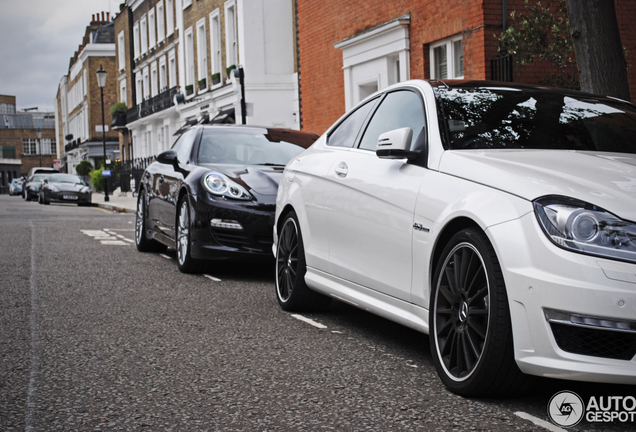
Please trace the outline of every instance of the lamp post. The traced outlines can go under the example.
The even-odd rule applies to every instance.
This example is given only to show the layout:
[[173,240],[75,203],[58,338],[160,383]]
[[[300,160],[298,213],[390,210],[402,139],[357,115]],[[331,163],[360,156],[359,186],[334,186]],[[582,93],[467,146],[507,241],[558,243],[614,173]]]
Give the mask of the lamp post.
[[[98,85],[100,89],[101,99],[101,106],[102,128],[103,147],[104,169],[106,169],[106,161],[107,157],[106,152],[106,147],[104,113],[104,103],[103,90],[106,84],[107,73],[100,64],[100,69],[96,72]],[[105,196],[104,201],[109,202],[108,189],[108,177],[104,176],[103,178],[104,184],[104,188]]]
[[40,161],[39,166],[42,167],[42,147],[41,142],[42,132],[41,128],[38,128],[36,132],[37,133],[38,141],[38,149],[39,157]]

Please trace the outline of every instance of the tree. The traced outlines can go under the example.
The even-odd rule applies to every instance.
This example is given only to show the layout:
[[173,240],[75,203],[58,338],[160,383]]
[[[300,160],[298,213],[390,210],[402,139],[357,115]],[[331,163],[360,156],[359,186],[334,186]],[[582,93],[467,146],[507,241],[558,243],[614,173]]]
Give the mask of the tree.
[[85,176],[89,175],[93,168],[92,164],[89,161],[85,160],[79,163],[75,168],[76,171],[78,175]]
[[581,89],[588,92],[612,96],[627,100],[630,99],[629,87],[627,79],[627,65],[620,38],[614,0],[567,0],[567,11],[570,24],[570,28],[579,74]]
[[551,64],[557,72],[543,79],[542,84],[573,89],[578,87],[575,61],[573,55],[573,51],[566,8],[566,0],[553,0],[547,1],[544,6],[541,2],[530,3],[529,0],[525,0],[525,12],[511,11],[510,16],[511,25],[498,37],[500,44],[499,50],[513,55],[516,64],[521,67],[527,66],[539,58]]

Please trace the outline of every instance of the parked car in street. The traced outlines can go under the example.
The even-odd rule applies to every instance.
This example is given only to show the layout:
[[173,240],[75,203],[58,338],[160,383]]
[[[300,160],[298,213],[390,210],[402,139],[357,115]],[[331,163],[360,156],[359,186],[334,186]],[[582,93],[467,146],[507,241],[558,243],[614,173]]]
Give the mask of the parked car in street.
[[411,81],[394,85],[367,98],[340,119],[310,149],[295,157],[286,167],[278,193],[275,224],[276,296],[283,310],[311,310],[324,305],[333,297],[428,334],[431,354],[441,380],[452,391],[463,396],[505,396],[525,387],[531,375],[596,382],[636,384],[636,107],[628,102],[578,92],[504,83],[461,81]]
[[30,201],[32,199],[38,198],[41,185],[52,174],[46,173],[39,173],[33,175],[28,178],[24,186],[23,196],[26,201]]
[[20,195],[22,192],[22,178],[14,178],[11,182],[9,186],[9,195]]
[[92,191],[83,178],[77,175],[57,173],[59,174],[51,174],[49,178],[45,180],[40,189],[38,199],[38,203],[47,205],[52,202],[65,203],[75,203],[81,206],[86,206],[91,204]]
[[182,272],[193,272],[199,268],[200,260],[271,260],[273,222],[277,189],[285,164],[309,146],[319,137],[315,134],[295,130],[223,125],[225,126],[198,126],[190,129],[179,138],[172,148],[158,155],[156,161],[145,170],[139,189],[136,219],[136,244],[139,251],[155,251],[170,247],[176,249],[178,266]]

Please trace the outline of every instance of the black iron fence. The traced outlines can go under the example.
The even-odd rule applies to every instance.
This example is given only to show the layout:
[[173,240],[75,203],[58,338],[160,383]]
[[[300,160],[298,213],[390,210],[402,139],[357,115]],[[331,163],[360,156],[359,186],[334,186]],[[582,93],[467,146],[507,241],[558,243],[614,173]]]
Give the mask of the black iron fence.
[[138,190],[143,173],[147,166],[154,162],[155,158],[154,156],[146,158],[136,158],[132,160],[121,162],[120,176],[120,187],[122,192],[127,192],[132,191],[136,193]]
[[511,55],[500,55],[495,59],[491,60],[491,79],[495,81],[512,82],[513,80],[513,59]]

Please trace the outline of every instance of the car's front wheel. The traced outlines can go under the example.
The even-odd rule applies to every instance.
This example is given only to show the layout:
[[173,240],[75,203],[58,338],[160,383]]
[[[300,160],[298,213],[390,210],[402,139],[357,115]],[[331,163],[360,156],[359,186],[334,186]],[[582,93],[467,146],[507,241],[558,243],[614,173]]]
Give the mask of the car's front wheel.
[[191,218],[187,195],[179,202],[177,214],[176,239],[177,257],[178,267],[181,272],[186,273],[193,273],[198,271],[200,262],[192,258],[191,251],[192,246],[191,239]]
[[161,252],[165,250],[166,246],[152,239],[149,239],[146,235],[147,225],[146,227],[147,205],[146,192],[142,189],[139,194],[137,204],[135,227],[135,241],[137,249],[142,252]]
[[322,309],[329,304],[330,298],[325,296],[310,289],[305,282],[306,265],[303,240],[296,214],[292,211],[286,215],[278,234],[276,254],[276,289],[278,302],[282,309],[288,311],[304,311]]
[[525,385],[527,378],[519,370],[514,359],[512,327],[506,290],[501,269],[493,247],[483,232],[477,229],[466,229],[453,236],[443,251],[434,276],[434,284],[431,294],[431,306],[429,318],[431,351],[437,371],[445,385],[453,392],[463,396],[502,396],[518,393]]

